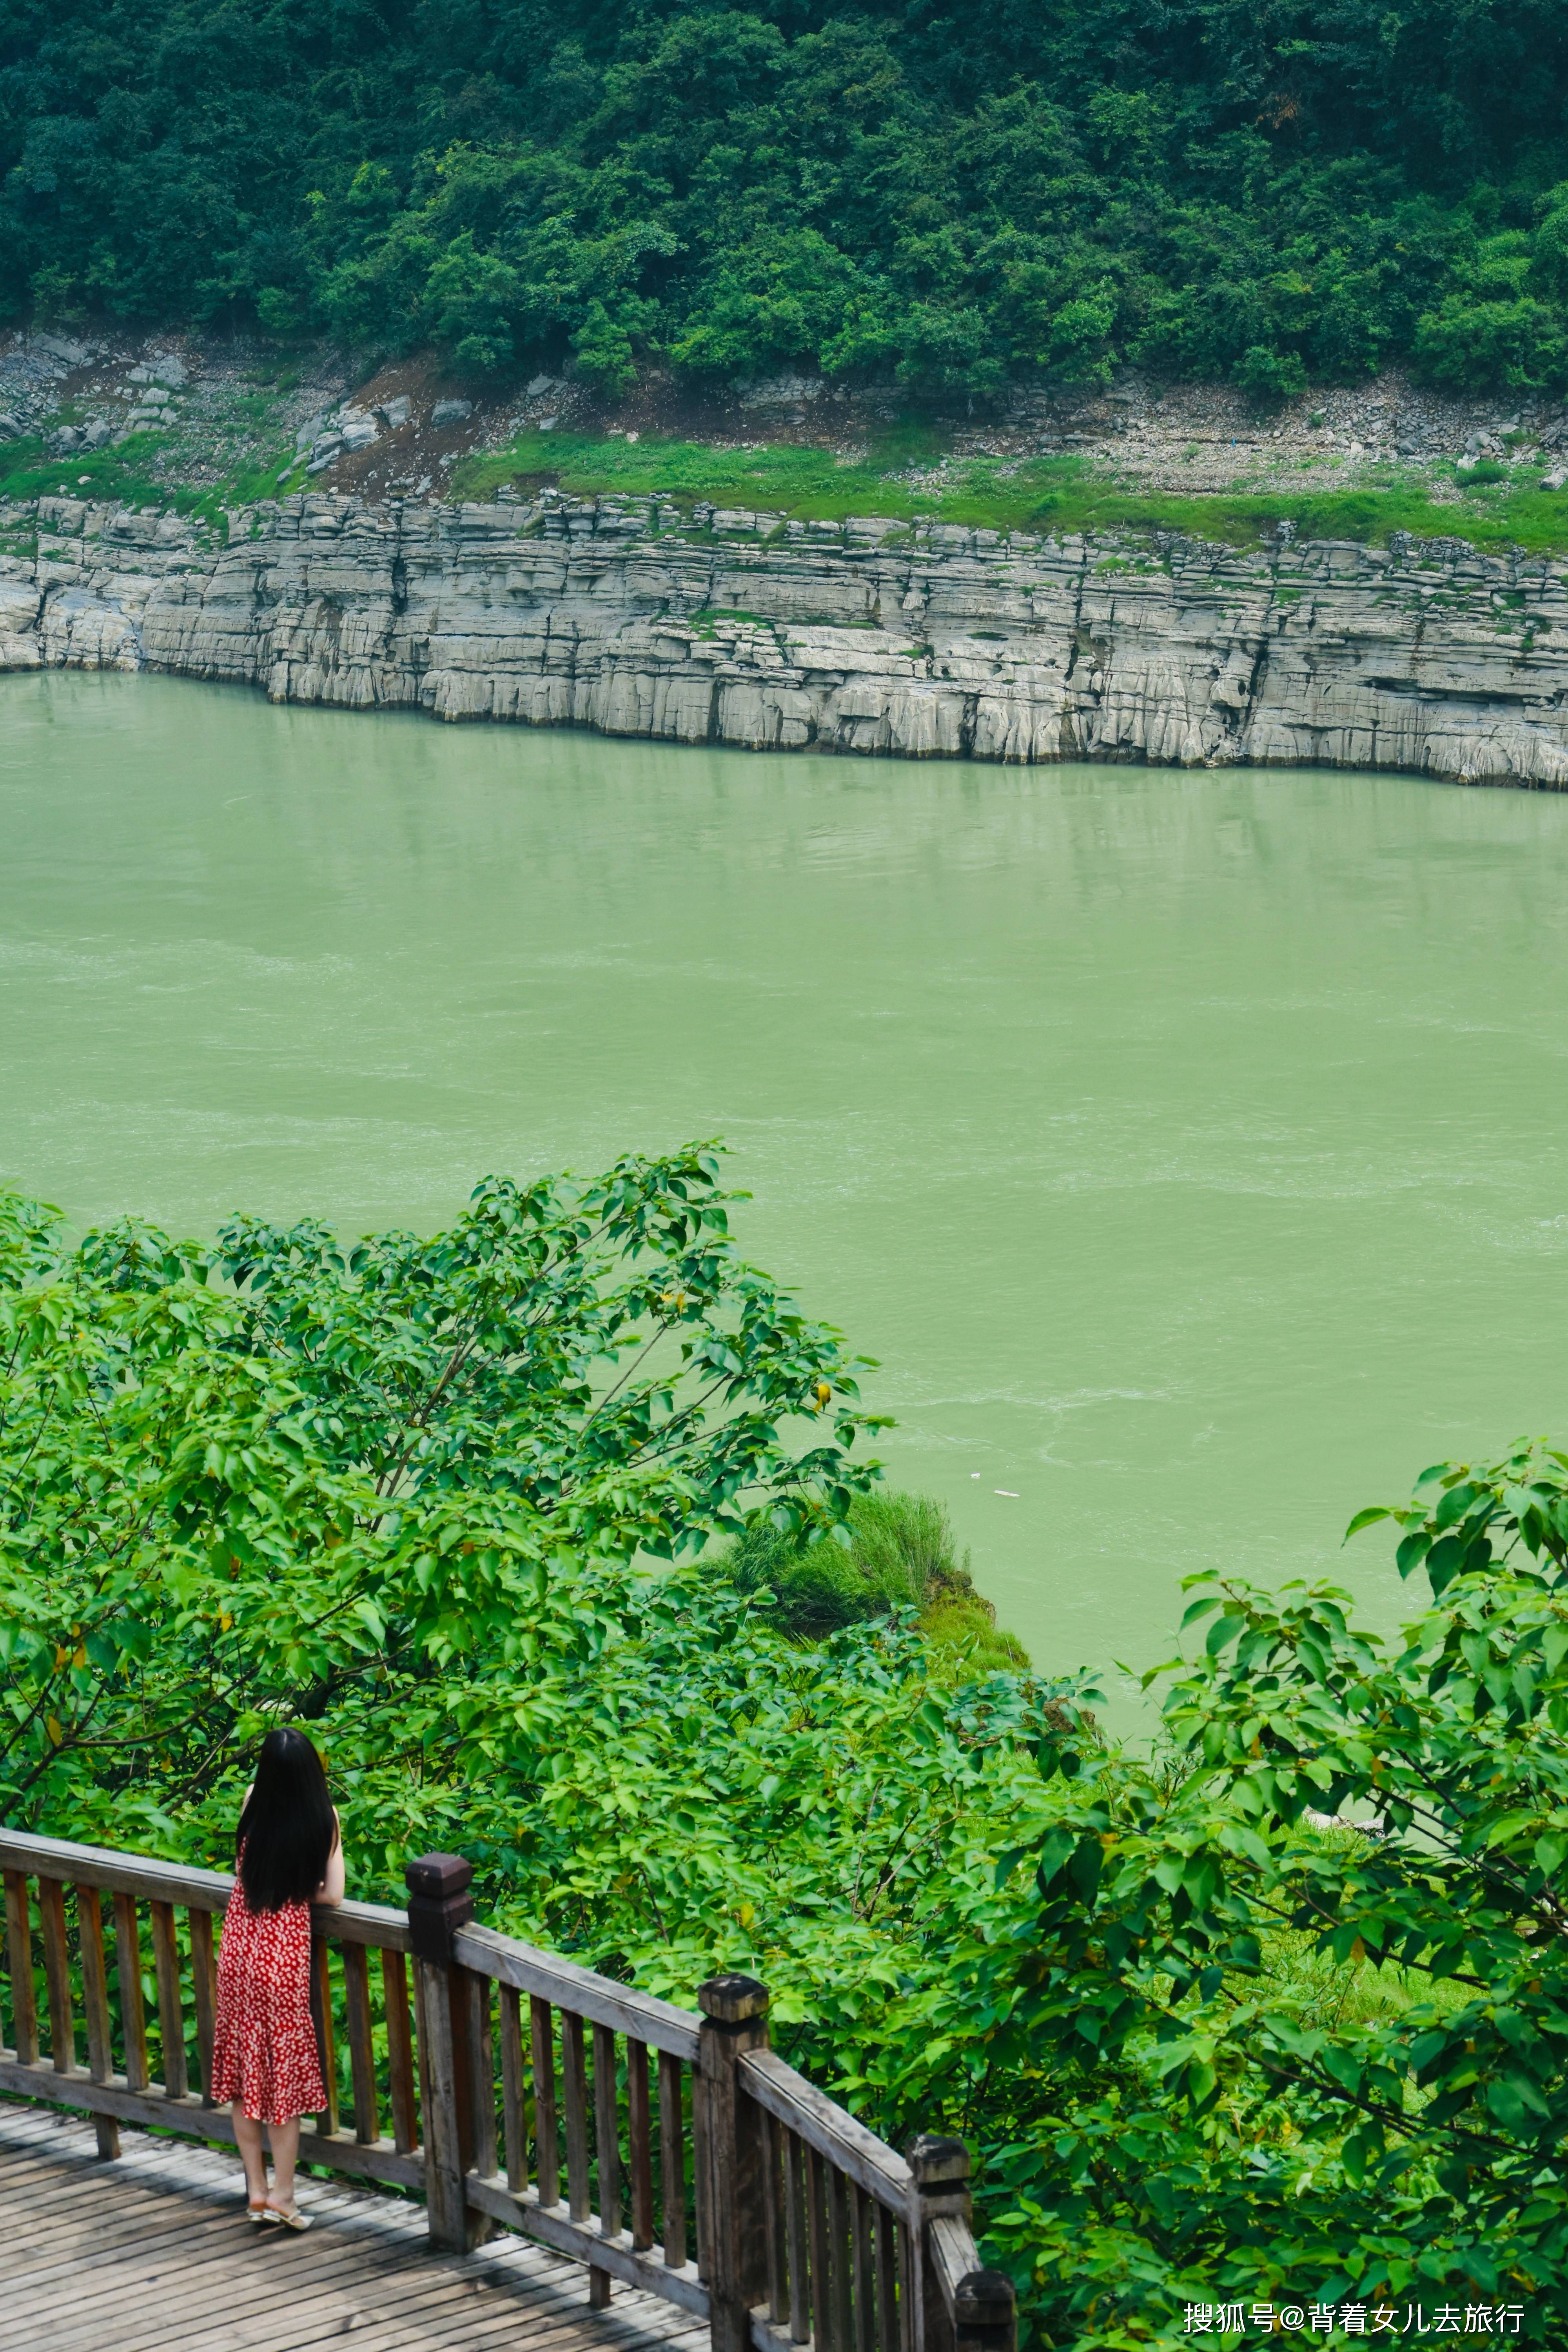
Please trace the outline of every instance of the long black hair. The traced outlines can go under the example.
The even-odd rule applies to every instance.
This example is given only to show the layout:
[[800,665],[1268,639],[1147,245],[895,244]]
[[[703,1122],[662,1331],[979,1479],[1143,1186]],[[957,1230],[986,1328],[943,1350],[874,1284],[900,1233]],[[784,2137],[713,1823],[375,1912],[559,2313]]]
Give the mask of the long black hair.
[[308,1736],[294,1727],[272,1729],[263,1740],[250,1792],[241,1814],[237,1839],[237,1868],[247,1905],[252,1912],[275,1911],[288,1903],[309,1898],[321,1884],[338,1833],[321,1759]]

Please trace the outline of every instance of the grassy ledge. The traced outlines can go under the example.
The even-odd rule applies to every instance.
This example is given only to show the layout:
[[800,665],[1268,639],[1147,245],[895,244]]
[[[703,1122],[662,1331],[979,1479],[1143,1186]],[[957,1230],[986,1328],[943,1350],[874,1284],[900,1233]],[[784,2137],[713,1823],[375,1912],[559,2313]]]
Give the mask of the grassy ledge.
[[[1299,538],[1384,544],[1395,534],[1463,541],[1482,551],[1568,553],[1568,492],[1542,491],[1525,469],[1487,479],[1458,478],[1452,469],[1364,478],[1340,490],[1175,494],[1128,487],[1076,455],[1014,461],[946,457],[933,429],[906,423],[848,459],[823,447],[779,444],[723,447],[670,438],[527,432],[502,448],[476,453],[456,467],[447,495],[480,501],[509,487],[525,495],[547,486],[578,496],[664,497],[684,516],[701,501],[791,520],[837,522],[870,514],[910,525],[923,520],[1008,532],[1127,534],[1165,531],[1244,549],[1268,543],[1287,521]],[[163,436],[148,432],[96,453],[49,457],[37,436],[0,446],[0,498],[18,502],[57,494],[176,511],[220,527],[225,512],[308,487],[300,465],[279,491],[278,451],[215,484],[191,486],[171,477]]]
[[40,436],[27,436],[0,446],[0,499],[17,502],[61,495],[96,502],[172,510],[221,528],[225,512],[278,495],[279,455],[218,482],[195,486],[182,483],[154,463],[166,448],[165,436],[149,431],[96,452],[49,457]]
[[[1299,537],[1383,543],[1398,531],[1422,538],[1460,538],[1480,548],[1521,547],[1532,553],[1568,551],[1568,492],[1550,493],[1507,478],[1458,485],[1455,474],[1390,476],[1332,491],[1179,495],[1130,488],[1069,455],[1012,463],[981,458],[942,461],[935,434],[907,425],[849,462],[826,449],[781,445],[720,449],[680,440],[528,432],[505,447],[470,457],[453,476],[452,496],[480,500],[509,486],[524,494],[548,485],[574,495],[665,496],[683,510],[702,500],[798,520],[837,521],[870,513],[905,523],[926,520],[1000,530],[1126,532],[1166,530],[1243,547],[1262,544],[1287,520]],[[1458,501],[1431,496],[1434,479],[1458,487]]]

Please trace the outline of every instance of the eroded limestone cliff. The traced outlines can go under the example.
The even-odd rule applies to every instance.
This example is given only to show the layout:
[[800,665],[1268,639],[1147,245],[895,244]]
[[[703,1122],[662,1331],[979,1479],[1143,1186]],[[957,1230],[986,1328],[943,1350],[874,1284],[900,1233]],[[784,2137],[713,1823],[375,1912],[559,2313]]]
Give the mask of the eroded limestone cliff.
[[1327,541],[1244,552],[1184,541],[1148,545],[856,520],[830,526],[699,509],[692,520],[658,502],[544,497],[531,504],[375,504],[314,495],[231,515],[226,545],[182,520],[51,499],[0,515],[0,667],[144,668],[261,685],[273,698],[359,708],[421,706],[443,719],[502,719],[694,742],[1025,761],[1094,759],[1378,766],[1472,781],[1568,786],[1568,566],[1536,558],[1482,556],[1460,541],[1400,543],[1388,552]]

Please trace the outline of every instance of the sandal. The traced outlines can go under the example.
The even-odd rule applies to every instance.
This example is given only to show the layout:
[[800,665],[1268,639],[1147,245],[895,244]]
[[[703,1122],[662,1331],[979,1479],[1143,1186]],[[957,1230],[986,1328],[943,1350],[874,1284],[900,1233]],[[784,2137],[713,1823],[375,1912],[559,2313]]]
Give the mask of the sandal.
[[254,2225],[260,2226],[264,2224],[267,2213],[267,2200],[258,2201],[247,2200],[247,2218]]
[[284,2227],[299,2232],[306,2231],[312,2226],[309,2218],[294,2204],[286,2207],[274,2204],[268,2199],[263,2210],[262,2219],[268,2224]]

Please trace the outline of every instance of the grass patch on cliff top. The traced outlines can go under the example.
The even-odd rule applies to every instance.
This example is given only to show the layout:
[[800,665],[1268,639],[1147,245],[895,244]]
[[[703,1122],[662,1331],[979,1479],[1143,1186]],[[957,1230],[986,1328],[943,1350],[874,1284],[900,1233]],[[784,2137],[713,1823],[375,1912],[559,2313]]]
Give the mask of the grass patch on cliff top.
[[136,508],[154,507],[197,518],[220,530],[226,512],[278,494],[276,459],[262,461],[215,484],[191,485],[178,479],[176,452],[162,468],[154,461],[170,450],[167,436],[150,432],[133,436],[121,445],[90,452],[48,456],[41,436],[31,436],[0,446],[0,499],[17,502],[58,496]]
[[916,425],[896,427],[849,463],[827,449],[785,445],[721,449],[679,440],[527,432],[506,448],[473,456],[454,475],[451,496],[480,499],[509,485],[524,493],[548,484],[574,495],[666,496],[686,512],[700,500],[790,520],[835,521],[872,515],[903,522],[929,520],[1000,530],[1122,532],[1162,530],[1243,547],[1261,544],[1289,520],[1299,538],[1382,543],[1398,530],[1421,538],[1458,538],[1488,551],[1520,546],[1536,554],[1568,551],[1568,494],[1511,487],[1508,478],[1464,485],[1458,503],[1433,499],[1428,479],[1415,475],[1326,491],[1180,495],[1128,488],[1073,455],[1015,462],[980,457],[941,461],[935,436]]

